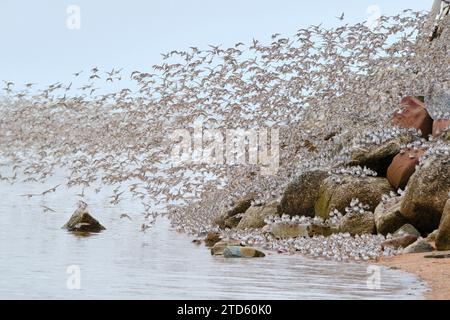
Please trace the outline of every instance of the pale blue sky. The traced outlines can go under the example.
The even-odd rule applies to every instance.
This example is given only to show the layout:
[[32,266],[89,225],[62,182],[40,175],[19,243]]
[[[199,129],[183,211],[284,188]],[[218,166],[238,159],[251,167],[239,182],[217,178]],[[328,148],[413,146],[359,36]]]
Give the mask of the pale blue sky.
[[[359,22],[368,19],[367,7],[377,4],[383,14],[395,14],[406,8],[417,10],[429,10],[434,0],[318,0],[314,1],[298,0],[146,0],[0,0],[0,38],[2,42],[0,53],[0,80],[12,80],[18,83],[35,82],[46,84],[58,81],[70,81],[74,72],[97,66],[103,70],[124,67],[128,71],[133,70],[150,71],[152,65],[161,62],[160,53],[176,49],[184,49],[190,46],[205,47],[209,44],[221,44],[225,46],[231,46],[240,41],[248,43],[253,38],[269,41],[271,34],[275,32],[290,36],[299,28],[323,22],[325,27],[337,26],[343,23],[334,17],[345,11],[345,22]],[[81,7],[81,30],[70,30],[66,27],[67,7],[72,4]]]

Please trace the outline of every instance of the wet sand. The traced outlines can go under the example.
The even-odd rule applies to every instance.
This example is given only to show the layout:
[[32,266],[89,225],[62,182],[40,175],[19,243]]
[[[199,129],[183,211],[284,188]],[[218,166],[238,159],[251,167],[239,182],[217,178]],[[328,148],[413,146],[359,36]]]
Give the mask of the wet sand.
[[422,253],[418,254],[408,254],[396,256],[394,257],[384,258],[379,261],[379,264],[393,268],[398,268],[408,272],[414,274],[424,281],[425,281],[430,290],[425,293],[425,298],[431,300],[450,300],[450,258],[433,259],[424,257],[430,253]]

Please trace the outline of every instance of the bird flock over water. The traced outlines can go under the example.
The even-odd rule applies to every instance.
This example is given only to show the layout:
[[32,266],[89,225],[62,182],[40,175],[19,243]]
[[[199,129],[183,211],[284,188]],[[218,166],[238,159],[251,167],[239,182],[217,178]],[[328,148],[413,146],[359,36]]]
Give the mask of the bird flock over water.
[[[426,95],[441,88],[449,74],[448,49],[444,46],[437,46],[430,55],[414,55],[418,39],[426,33],[422,31],[427,14],[406,10],[399,15],[381,17],[377,29],[371,29],[362,22],[354,25],[344,24],[338,28],[326,29],[319,25],[300,29],[291,36],[273,34],[269,41],[255,40],[248,44],[240,42],[229,48],[213,45],[171,51],[162,55],[162,62],[144,71],[134,71],[128,74],[118,67],[104,72],[97,67],[73,73],[74,81],[69,83],[58,82],[45,86],[32,83],[20,84],[5,80],[0,101],[0,166],[11,168],[10,174],[0,176],[2,181],[9,183],[46,181],[58,168],[64,168],[68,178],[61,183],[68,187],[83,187],[77,199],[83,199],[84,190],[99,192],[104,184],[116,187],[108,201],[117,206],[126,196],[141,201],[146,215],[168,215],[179,230],[197,234],[213,229],[212,221],[229,203],[250,192],[255,192],[258,205],[278,198],[284,186],[299,173],[316,168],[335,170],[336,159],[348,148],[354,145],[353,137],[359,135],[359,143],[376,144],[402,134],[400,129],[387,127],[391,114],[397,109],[400,98],[406,95]],[[200,163],[174,164],[170,155],[174,144],[170,133],[185,128],[191,132],[195,121],[202,121],[204,129],[279,129],[280,165],[275,175],[263,174],[260,167],[254,164],[233,165]],[[345,248],[369,241],[364,236],[350,241],[345,236],[336,236]],[[374,175],[368,168],[353,168],[344,174]],[[436,103],[435,112],[441,114],[449,113],[442,104]],[[120,86],[126,79],[127,84],[119,89],[108,90],[112,84]],[[155,209],[155,205],[162,205],[163,209]],[[330,254],[336,249],[330,244]],[[435,152],[446,152],[436,147]]]

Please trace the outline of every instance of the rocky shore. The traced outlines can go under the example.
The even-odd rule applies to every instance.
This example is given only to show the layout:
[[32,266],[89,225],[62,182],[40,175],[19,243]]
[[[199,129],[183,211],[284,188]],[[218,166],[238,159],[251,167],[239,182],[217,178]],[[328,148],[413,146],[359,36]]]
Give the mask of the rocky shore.
[[[447,83],[443,83],[444,91],[431,93],[427,96],[404,96],[384,127],[360,132],[342,142],[335,164],[329,169],[314,169],[301,172],[282,190],[273,190],[281,196],[270,201],[261,201],[257,194],[251,193],[238,197],[229,205],[216,212],[208,238],[216,240],[208,243],[213,255],[223,255],[227,257],[261,257],[265,254],[233,255],[225,254],[228,248],[245,247],[254,252],[253,248],[287,254],[302,254],[310,257],[330,259],[340,261],[365,261],[402,269],[415,274],[428,283],[431,291],[426,298],[433,299],[449,299],[450,251],[450,102]],[[421,47],[432,48],[449,37],[427,39]],[[448,33],[448,17],[444,17],[440,35]],[[435,5],[430,15],[431,22],[441,7]],[[324,139],[334,139],[338,133]],[[314,143],[308,145],[314,150]]]
[[[316,26],[298,30],[294,40],[273,35],[271,43],[254,42],[226,49],[209,45],[209,50],[174,51],[164,56],[164,62],[153,67],[154,73],[135,71],[129,76],[137,87],[105,95],[94,95],[99,68],[92,68],[89,83],[76,91],[71,91],[72,83],[51,85],[34,95],[5,80],[7,97],[0,100],[2,108],[0,148],[8,159],[1,166],[10,166],[14,169],[0,179],[9,183],[45,181],[59,166],[68,170],[66,185],[84,187],[79,199],[84,199],[84,188],[100,191],[94,184],[115,186],[108,204],[117,206],[127,195],[141,202],[144,211],[141,231],[145,232],[159,215],[167,215],[176,229],[195,235],[195,244],[204,243],[214,255],[230,258],[264,258],[267,251],[341,261],[377,262],[410,268],[428,278],[424,270],[450,263],[449,257],[438,253],[450,250],[450,94],[449,66],[450,18],[448,3],[437,0],[429,17],[406,10],[397,16],[380,18],[379,30],[372,30],[363,23],[329,30]],[[81,205],[64,227],[70,232],[97,233],[106,229]],[[442,262],[430,264],[422,254],[437,254]],[[43,197],[55,191],[56,187],[38,194],[24,194],[26,198]],[[438,283],[446,275],[436,271]],[[107,74],[120,75],[114,70]]]
[[[377,134],[386,138],[370,144],[359,138],[353,148],[349,149],[346,163],[327,172],[318,170],[303,173],[292,181],[284,190],[281,198],[269,203],[258,202],[251,193],[235,201],[232,206],[223,209],[214,221],[217,231],[207,234],[207,246],[211,248],[211,254],[234,258],[263,257],[264,253],[248,246],[288,254],[301,254],[315,258],[322,258],[340,261],[368,261],[414,273],[428,284],[432,291],[426,295],[430,299],[448,299],[450,290],[447,280],[450,274],[450,226],[450,117],[432,120],[422,97],[405,97],[400,103],[400,109],[392,117],[392,126]],[[249,250],[249,254],[228,254],[229,249],[235,250],[236,246]],[[396,132],[396,138],[389,136],[390,132]]]

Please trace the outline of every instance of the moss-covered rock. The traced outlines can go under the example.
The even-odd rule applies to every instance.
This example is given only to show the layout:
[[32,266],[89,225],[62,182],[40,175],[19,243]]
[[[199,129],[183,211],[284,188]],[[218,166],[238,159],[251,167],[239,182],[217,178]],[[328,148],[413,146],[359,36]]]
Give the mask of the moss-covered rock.
[[377,207],[381,200],[383,194],[389,194],[392,189],[387,179],[375,177],[364,177],[344,176],[341,180],[342,182],[340,183],[331,178],[324,180],[320,188],[319,197],[315,205],[315,215],[325,219],[329,218],[329,213],[335,209],[343,213],[344,213],[346,207],[348,207],[353,199],[359,199],[363,204],[368,205],[368,210],[372,211]]
[[311,171],[309,172],[305,172],[288,185],[284,191],[283,196],[280,202],[280,212],[292,216],[303,216],[314,217],[315,213],[314,207],[319,195],[320,184],[329,176],[327,172],[321,171]]
[[278,215],[278,209],[279,203],[276,201],[268,204],[264,206],[256,207],[251,207],[247,210],[237,226],[237,228],[242,230],[247,229],[256,229],[263,228],[266,224],[264,220],[268,217]]

